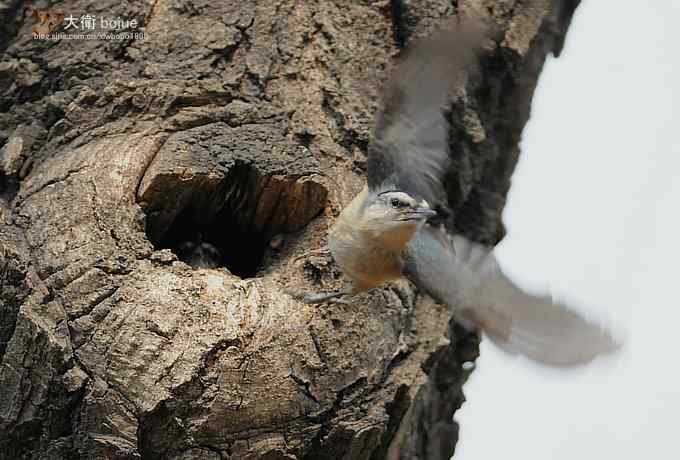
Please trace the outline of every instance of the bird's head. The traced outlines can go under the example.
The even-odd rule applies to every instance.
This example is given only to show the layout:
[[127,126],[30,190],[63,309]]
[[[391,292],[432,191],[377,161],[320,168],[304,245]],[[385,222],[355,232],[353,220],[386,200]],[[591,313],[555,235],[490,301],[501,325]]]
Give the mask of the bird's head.
[[430,218],[437,214],[425,200],[418,200],[403,191],[391,190],[369,195],[366,201],[361,220],[363,229],[375,237],[381,239],[382,243],[396,249],[403,248],[424,223]]

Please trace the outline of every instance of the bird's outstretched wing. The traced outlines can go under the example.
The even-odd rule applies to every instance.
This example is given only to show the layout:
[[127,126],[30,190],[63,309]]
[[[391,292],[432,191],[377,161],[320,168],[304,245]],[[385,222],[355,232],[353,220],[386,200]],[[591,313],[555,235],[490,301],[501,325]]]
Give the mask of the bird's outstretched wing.
[[480,21],[468,18],[456,25],[435,33],[417,42],[405,52],[384,89],[382,108],[376,119],[372,142],[369,147],[367,180],[370,191],[392,188],[403,191],[434,204],[445,197],[442,181],[449,161],[448,123],[442,115],[450,93],[455,86],[463,82],[470,70],[475,68],[476,55],[484,42],[485,28]]
[[548,365],[565,367],[587,363],[598,356],[615,351],[620,347],[607,330],[566,305],[553,302],[552,297],[531,295],[519,288],[501,271],[491,250],[484,246],[471,242],[461,236],[451,237],[433,227],[426,227],[418,233],[411,243],[407,255],[407,276],[437,300],[454,308],[454,316],[465,325],[479,329],[503,350],[524,355],[533,360]]

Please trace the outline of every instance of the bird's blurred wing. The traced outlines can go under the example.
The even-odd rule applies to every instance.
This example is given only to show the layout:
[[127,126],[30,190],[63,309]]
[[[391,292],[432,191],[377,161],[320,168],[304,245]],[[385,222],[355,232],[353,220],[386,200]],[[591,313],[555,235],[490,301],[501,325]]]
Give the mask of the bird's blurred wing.
[[[465,325],[478,328],[503,350],[524,355],[531,359],[544,364],[563,367],[584,364],[601,355],[611,353],[620,347],[607,330],[566,305],[554,302],[549,296],[532,295],[519,288],[501,271],[491,250],[485,246],[471,242],[461,236],[454,236],[452,240],[446,236],[420,231],[420,243],[415,242],[414,247],[420,245],[420,249],[413,249],[411,259],[416,258],[409,271],[417,276],[409,276],[438,300],[454,308],[455,316]],[[440,274],[436,275],[424,266],[433,262],[433,250],[440,250],[448,260],[442,260],[433,268]]]
[[382,110],[377,117],[372,140],[368,154],[368,171],[367,178],[369,189],[375,190],[393,187],[433,203],[445,196],[442,182],[449,159],[448,124],[442,112],[454,87],[464,81],[467,73],[474,68],[475,57],[484,41],[485,32],[481,23],[471,18],[453,27],[436,33],[419,41],[405,52],[384,89]]

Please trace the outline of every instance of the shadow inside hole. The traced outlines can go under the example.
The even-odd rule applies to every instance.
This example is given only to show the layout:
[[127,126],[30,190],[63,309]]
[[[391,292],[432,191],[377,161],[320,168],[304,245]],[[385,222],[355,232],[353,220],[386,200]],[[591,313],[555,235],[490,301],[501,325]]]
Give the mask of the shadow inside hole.
[[249,164],[238,162],[229,168],[222,178],[207,174],[159,174],[151,179],[142,200],[142,206],[147,215],[146,232],[156,249],[170,249],[183,261],[194,268],[210,268],[225,267],[233,274],[242,278],[254,278],[263,268],[271,240],[275,235],[299,231],[323,211],[327,197],[327,189],[317,181],[291,174],[263,174],[256,168]]
[[242,278],[254,277],[261,268],[265,253],[270,241],[268,236],[251,228],[247,228],[238,222],[230,212],[222,212],[208,219],[197,216],[195,211],[185,209],[175,220],[156,246],[162,249],[171,249],[182,261],[195,268],[210,268],[225,267],[233,274]]

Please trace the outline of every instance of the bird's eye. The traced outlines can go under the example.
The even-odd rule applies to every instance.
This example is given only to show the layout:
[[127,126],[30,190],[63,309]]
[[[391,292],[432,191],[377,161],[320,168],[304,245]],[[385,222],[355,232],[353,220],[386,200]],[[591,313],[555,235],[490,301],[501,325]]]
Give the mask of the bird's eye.
[[398,208],[403,206],[403,203],[399,200],[397,198],[393,198],[391,201],[391,206],[395,208]]

